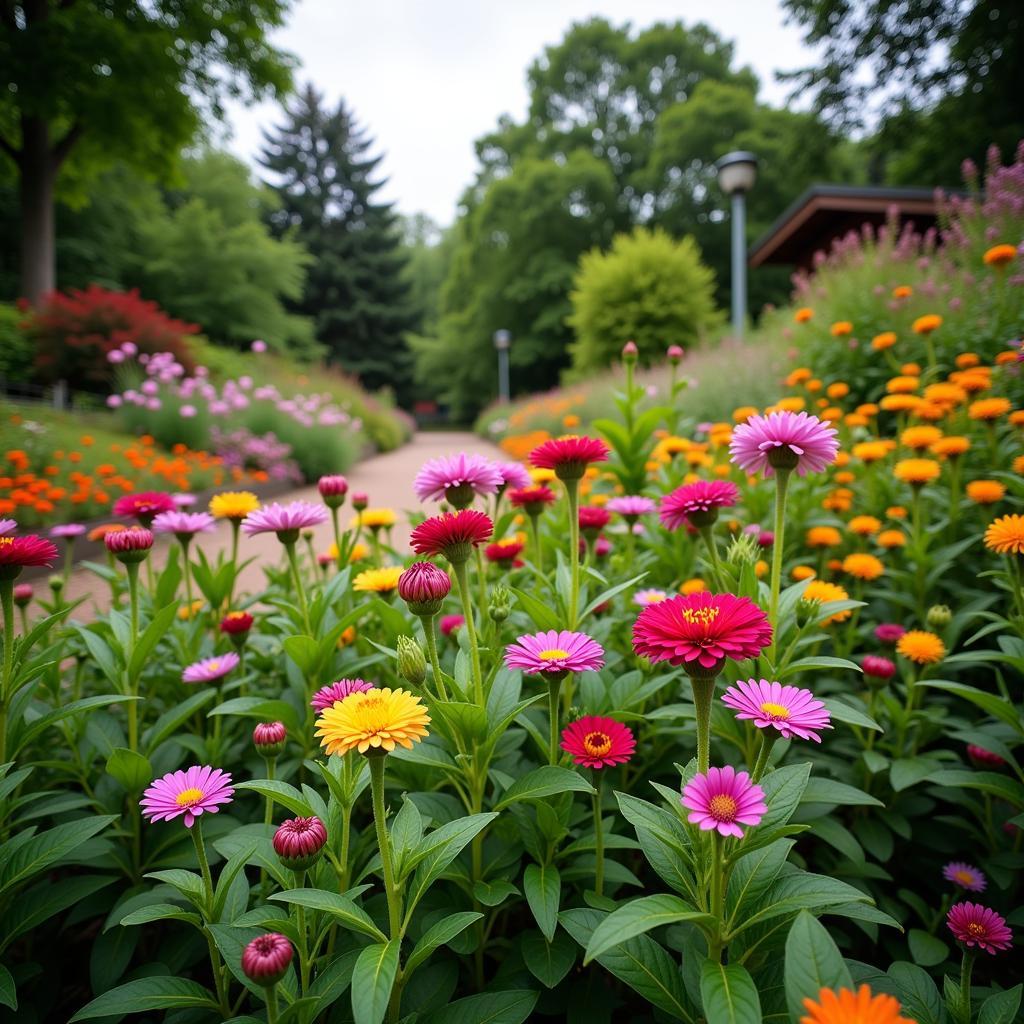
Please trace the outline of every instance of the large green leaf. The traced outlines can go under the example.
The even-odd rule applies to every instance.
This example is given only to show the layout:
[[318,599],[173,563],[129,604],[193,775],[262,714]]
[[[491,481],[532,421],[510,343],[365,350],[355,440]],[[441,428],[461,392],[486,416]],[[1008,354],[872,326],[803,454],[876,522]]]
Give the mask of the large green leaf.
[[575,791],[589,793],[595,792],[592,786],[577,772],[570,769],[557,766],[543,766],[520,778],[509,787],[495,806],[495,810],[500,811],[515,801],[540,799],[565,792]]
[[607,916],[595,929],[586,950],[584,965],[588,964],[608,950],[636,936],[661,926],[691,921],[701,927],[715,925],[717,919],[698,910],[678,897],[670,894],[656,894],[637,899],[620,907]]
[[41,923],[84,900],[95,892],[113,883],[115,877],[108,875],[73,875],[63,878],[45,879],[16,896],[4,915],[4,927],[0,950],[20,935],[34,929]]
[[715,1024],[761,1024],[762,1018],[759,996],[752,978],[745,968],[738,964],[725,965],[707,960],[702,966],[700,982],[700,988],[705,1018]]
[[66,823],[35,836],[21,846],[7,862],[0,873],[0,892],[5,892],[31,877],[49,868],[118,818],[117,814],[106,816],[91,816]]
[[822,987],[833,989],[840,987],[853,988],[850,973],[836,945],[823,925],[805,909],[798,914],[787,937],[785,951],[785,985],[787,1005],[793,1019],[798,1020],[805,1013],[803,998],[816,998]]
[[128,675],[131,680],[138,678],[157,644],[166,634],[177,613],[177,601],[168,605],[155,614],[152,620],[137,640],[132,651],[128,664]]
[[525,963],[530,972],[549,989],[556,988],[570,971],[576,959],[576,945],[564,931],[557,931],[551,943],[539,932],[532,931],[523,936],[520,943],[520,949]]
[[69,1024],[79,1021],[173,1008],[216,1009],[217,1004],[211,992],[197,983],[188,979],[160,976],[136,979],[100,995],[75,1014]]
[[8,1007],[16,1011],[18,1007],[17,994],[14,980],[10,972],[4,965],[0,964],[0,1004]]
[[336,918],[347,927],[384,943],[388,939],[374,923],[367,913],[346,897],[329,891],[309,888],[303,888],[274,893],[270,898],[277,901],[303,906],[329,914]]
[[106,770],[115,779],[130,793],[136,794],[153,779],[153,770],[149,761],[145,756],[127,748],[116,747],[107,759]]
[[315,811],[301,792],[294,787],[278,780],[251,780],[235,784],[235,788],[252,790],[279,803],[295,814],[305,817],[315,816]]
[[521,1024],[529,1018],[539,997],[539,993],[527,990],[507,990],[482,993],[457,1000],[423,1018],[421,1024]]
[[542,865],[531,863],[524,871],[524,890],[528,904],[541,931],[549,942],[553,939],[556,927],[561,895],[561,882],[560,875],[556,867],[550,864]]
[[541,600],[514,587],[509,588],[516,598],[522,608],[534,623],[539,630],[559,630],[562,625],[561,619],[557,611],[551,608]]
[[100,707],[140,700],[142,698],[120,695],[97,695],[64,704],[31,721],[17,739],[17,748],[21,749],[59,721],[78,716]]
[[1011,1024],[1016,1018],[1021,1002],[1024,986],[1018,984],[1014,988],[990,996],[982,1003],[978,1018],[977,1024]]
[[381,1024],[385,1015],[399,964],[399,953],[400,939],[396,938],[386,943],[375,943],[364,948],[357,959],[351,980],[352,1006],[355,1024]]
[[147,755],[151,755],[162,742],[177,732],[182,723],[188,720],[193,714],[215,698],[217,692],[211,687],[203,690],[174,705],[160,716],[157,720],[143,735],[143,744]]
[[757,906],[765,893],[779,874],[794,844],[794,840],[780,839],[774,842],[740,857],[736,862],[729,878],[726,895],[726,918],[730,926],[751,909]]
[[480,912],[457,912],[446,917],[432,926],[418,941],[412,951],[404,969],[405,975],[409,974],[424,962],[434,950],[453,939],[465,929],[483,917]]

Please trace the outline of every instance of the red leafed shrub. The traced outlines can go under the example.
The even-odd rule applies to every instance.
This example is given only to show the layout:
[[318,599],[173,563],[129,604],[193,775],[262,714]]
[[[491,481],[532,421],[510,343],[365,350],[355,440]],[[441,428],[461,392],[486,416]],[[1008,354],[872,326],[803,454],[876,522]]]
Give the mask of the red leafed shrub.
[[111,291],[94,284],[83,290],[73,290],[68,293],[54,292],[44,297],[38,308],[29,313],[24,326],[36,344],[36,372],[45,381],[64,379],[76,384],[108,385],[116,366],[107,357],[113,350],[134,346],[137,353],[171,352],[189,373],[195,366],[185,337],[199,332],[197,325],[171,318],[154,302],[142,299],[137,290],[125,292]]

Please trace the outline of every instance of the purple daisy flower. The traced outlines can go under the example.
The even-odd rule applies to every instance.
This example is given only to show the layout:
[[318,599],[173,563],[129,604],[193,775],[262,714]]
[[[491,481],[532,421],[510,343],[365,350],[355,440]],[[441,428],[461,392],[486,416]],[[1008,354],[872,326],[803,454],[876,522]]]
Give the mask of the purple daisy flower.
[[820,472],[835,460],[838,451],[837,430],[816,417],[805,412],[776,411],[763,416],[757,414],[735,428],[730,445],[731,461],[740,466],[749,476],[759,472],[769,478],[777,468],[795,470],[799,477],[811,472]]
[[818,731],[831,728],[830,715],[821,701],[809,690],[773,681],[751,679],[746,681],[740,681],[726,689],[722,699],[725,704],[737,711],[736,719],[752,721],[757,728],[773,727],[785,738],[796,737],[821,743]]
[[140,802],[143,816],[153,822],[172,819],[184,814],[184,825],[190,829],[198,817],[205,813],[217,813],[221,806],[231,802],[234,792],[231,775],[219,769],[208,766],[193,766],[184,771],[180,770],[170,773],[155,781],[145,792]]
[[240,664],[240,656],[234,652],[228,652],[221,655],[203,659],[192,664],[185,668],[182,674],[182,681],[188,684],[214,682],[223,678]]
[[314,710],[318,714],[354,693],[365,692],[376,689],[375,684],[356,678],[338,680],[322,688],[315,693],[310,703]]
[[952,882],[964,890],[972,892],[983,892],[987,886],[987,881],[983,872],[975,866],[962,862],[952,862],[945,865],[943,869],[943,877],[948,881]]
[[424,501],[431,499],[439,501],[443,499],[460,508],[468,506],[475,496],[496,493],[506,482],[500,466],[483,456],[475,454],[460,453],[428,460],[421,468],[415,478],[413,487],[418,499]]
[[6,536],[15,532],[18,528],[18,524],[16,520],[8,518],[0,518],[0,536]]
[[205,533],[212,532],[216,525],[214,517],[207,512],[192,513],[181,511],[161,512],[153,520],[151,527],[154,533],[172,534],[178,537],[190,537],[198,533]]
[[501,474],[504,482],[502,488],[519,489],[529,487],[533,481],[524,466],[517,462],[497,463],[497,469]]
[[[72,540],[83,535],[86,531],[85,525],[74,523],[68,523],[55,526],[49,530],[49,537],[56,539],[67,539]],[[2,528],[3,524],[0,522],[0,535],[2,535]]]
[[739,498],[739,490],[733,482],[720,480],[708,481],[698,480],[680,487],[661,499],[660,520],[667,529],[674,530],[684,527],[689,523],[696,527],[708,526],[717,520],[719,509],[735,505]]
[[652,513],[656,510],[656,503],[649,497],[637,495],[611,497],[605,506],[608,511],[622,516],[628,520]]
[[563,675],[569,672],[580,672],[600,669],[604,664],[604,652],[601,646],[588,635],[577,632],[551,630],[533,635],[520,636],[515,643],[508,645],[505,652],[505,663],[508,668],[517,668],[528,674],[544,674]]
[[248,537],[264,533],[293,533],[325,523],[329,517],[329,512],[325,506],[298,500],[285,505],[275,502],[249,513],[241,523],[241,529]]
[[172,499],[177,508],[182,509],[192,508],[197,503],[198,499],[196,495],[190,493],[180,492],[172,494]]

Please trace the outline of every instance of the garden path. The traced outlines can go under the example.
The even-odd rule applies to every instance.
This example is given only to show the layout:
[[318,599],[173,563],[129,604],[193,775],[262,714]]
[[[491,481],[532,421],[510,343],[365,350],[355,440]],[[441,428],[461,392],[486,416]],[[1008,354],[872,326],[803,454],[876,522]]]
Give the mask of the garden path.
[[[420,505],[412,490],[413,479],[420,466],[428,459],[465,450],[477,452],[497,459],[505,457],[497,447],[468,431],[417,432],[409,443],[394,451],[374,456],[355,465],[347,476],[351,491],[367,492],[371,507],[392,507],[399,513],[399,520],[391,533],[398,550],[408,550],[409,529],[401,512]],[[281,552],[279,543],[273,533],[242,539],[241,553],[244,558],[255,558],[240,575],[238,591],[260,590],[265,581],[261,567],[268,560],[279,561]],[[86,569],[72,572],[66,592],[69,602],[85,596],[86,600],[72,616],[79,621],[91,621],[97,610],[91,595],[104,608],[109,600],[108,588]],[[230,547],[230,529],[222,522],[215,533],[204,535],[200,542],[211,561]],[[275,498],[281,503],[301,499],[320,502],[317,490],[313,484]],[[328,548],[334,536],[329,522],[315,530],[315,545],[318,552]],[[151,556],[158,567],[163,566],[172,538],[160,537]],[[350,501],[342,508],[342,521],[347,524],[352,514]]]

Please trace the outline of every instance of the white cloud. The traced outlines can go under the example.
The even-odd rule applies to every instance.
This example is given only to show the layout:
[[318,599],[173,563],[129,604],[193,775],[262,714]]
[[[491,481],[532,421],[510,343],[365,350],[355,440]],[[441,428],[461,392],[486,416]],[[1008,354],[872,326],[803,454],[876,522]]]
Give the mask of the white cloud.
[[[424,211],[443,224],[453,220],[457,201],[476,169],[473,141],[493,128],[499,115],[506,112],[520,120],[527,107],[526,69],[546,45],[558,43],[571,23],[599,14],[616,24],[648,25],[657,21],[707,22],[736,47],[737,63],[751,65],[762,80],[762,96],[782,104],[788,90],[774,81],[773,71],[801,66],[809,61],[795,26],[784,26],[778,0],[719,0],[713,7],[695,0],[490,0],[386,0],[352,3],[329,0],[301,0],[275,41],[301,59],[298,82],[312,81],[332,103],[344,96],[385,156],[380,168],[389,179],[381,194],[406,213]],[[250,162],[259,149],[262,129],[281,115],[273,103],[251,108],[231,107],[231,149]]]

